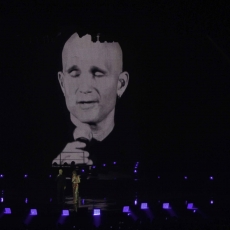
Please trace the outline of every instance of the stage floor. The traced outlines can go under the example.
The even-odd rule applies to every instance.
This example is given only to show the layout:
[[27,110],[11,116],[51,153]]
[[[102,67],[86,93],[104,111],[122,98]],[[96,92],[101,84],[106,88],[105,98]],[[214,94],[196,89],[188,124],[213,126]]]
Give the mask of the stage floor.
[[[0,180],[1,201],[0,206],[1,210],[0,219],[0,229],[8,228],[13,229],[20,225],[25,226],[40,226],[43,230],[42,224],[46,223],[47,228],[54,229],[59,224],[68,224],[72,226],[79,225],[83,227],[88,225],[93,226],[97,217],[93,216],[94,209],[100,209],[101,214],[100,219],[100,224],[118,222],[128,217],[131,221],[144,220],[148,219],[152,221],[158,219],[173,218],[195,220],[202,220],[208,222],[215,220],[224,220],[229,219],[230,213],[230,200],[228,193],[227,186],[220,187],[220,183],[216,181],[189,181],[179,180],[175,181],[165,180],[146,180],[142,179],[130,180],[114,180],[110,181],[86,180],[83,179],[79,188],[79,203],[73,204],[71,180],[67,180],[67,188],[65,192],[65,203],[58,206],[56,196],[57,194],[55,181],[52,177],[40,178],[32,177],[22,178],[12,182],[11,178],[6,176]],[[30,217],[30,209],[37,209],[37,216]],[[69,216],[62,217],[62,210],[69,210]],[[147,203],[148,209],[141,210],[141,203]],[[123,213],[123,206],[129,206],[129,212]],[[5,208],[11,208],[11,214],[4,214]],[[163,203],[169,203],[169,209],[163,209]],[[193,203],[193,209],[187,210],[188,203]]]

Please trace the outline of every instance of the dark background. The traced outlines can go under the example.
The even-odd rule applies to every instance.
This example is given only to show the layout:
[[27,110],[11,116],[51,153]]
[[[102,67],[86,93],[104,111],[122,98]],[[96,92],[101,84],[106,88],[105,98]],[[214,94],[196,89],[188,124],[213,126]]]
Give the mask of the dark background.
[[145,175],[151,175],[160,172],[168,173],[207,174],[219,175],[228,173],[229,157],[229,106],[230,66],[229,3],[222,1],[193,1],[189,2],[181,1],[155,1],[151,3],[144,1],[140,4],[130,1],[55,1],[32,1],[25,4],[15,1],[8,1],[1,4],[0,66],[1,84],[1,118],[0,171],[16,173],[46,171],[50,156],[60,152],[65,142],[65,134],[68,130],[69,115],[57,80],[58,65],[60,61],[60,49],[63,39],[63,31],[75,29],[82,34],[100,32],[107,38],[117,40],[121,43],[124,53],[124,64],[130,75],[130,84],[119,104],[117,109],[116,120],[127,131],[135,135],[141,146],[141,168]]

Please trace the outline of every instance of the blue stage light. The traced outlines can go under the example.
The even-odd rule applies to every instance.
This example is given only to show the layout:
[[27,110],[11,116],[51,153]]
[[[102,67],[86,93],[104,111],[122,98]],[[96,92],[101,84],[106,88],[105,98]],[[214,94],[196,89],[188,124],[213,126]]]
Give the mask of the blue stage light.
[[194,204],[195,203],[188,203],[187,205],[187,209],[192,210],[196,210],[197,209]]
[[9,208],[5,208],[4,213],[7,214],[11,214],[11,209]]
[[168,203],[163,203],[163,207],[162,205],[163,209],[171,209],[170,204]]
[[129,206],[124,206],[123,209],[123,213],[128,213],[129,211]]
[[141,209],[148,209],[148,207],[147,203],[141,203]]
[[193,203],[188,203],[187,205],[187,209],[194,209]]
[[101,212],[100,214],[100,209],[94,209],[93,212],[93,216],[100,216]]
[[69,216],[69,210],[62,210],[62,216]]
[[34,215],[33,216],[37,215],[37,209],[31,209],[30,211],[30,215]]

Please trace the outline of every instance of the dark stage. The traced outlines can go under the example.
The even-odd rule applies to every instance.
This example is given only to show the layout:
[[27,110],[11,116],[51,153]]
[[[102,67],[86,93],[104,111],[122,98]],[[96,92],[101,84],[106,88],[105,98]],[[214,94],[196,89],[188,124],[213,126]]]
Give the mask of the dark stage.
[[[13,177],[9,175],[2,174],[0,179],[1,193],[1,210],[0,229],[97,229],[137,229],[228,229],[229,225],[230,203],[228,186],[224,181],[229,181],[227,175],[218,176],[210,175],[201,175],[198,177],[194,175],[168,174],[160,174],[152,175],[151,179],[136,174],[133,180],[101,180],[87,179],[88,175],[81,173],[82,181],[80,185],[79,200],[78,204],[73,204],[71,185],[71,179],[67,177],[67,187],[65,193],[65,202],[62,206],[57,204],[56,194],[56,185],[54,179],[57,174],[51,174],[43,175],[39,177],[35,175],[18,175]],[[30,215],[31,209],[37,209],[37,215]],[[93,215],[95,209],[100,209],[100,215]],[[7,214],[5,208],[10,208],[12,214]],[[68,210],[67,216],[63,215],[63,210]],[[125,211],[124,206],[129,206]]]
[[[230,114],[229,106],[230,72],[229,1],[138,1],[125,0],[119,1],[70,1],[48,1],[36,0],[25,3],[18,1],[1,1],[0,72],[1,83],[0,112],[0,230],[29,229],[33,230],[72,229],[151,229],[230,229],[229,167],[230,159]],[[57,205],[57,186],[55,180],[58,174],[59,162],[67,179],[64,205]],[[82,179],[79,188],[79,204],[73,205],[71,177],[73,169],[64,166],[73,163]],[[86,165],[92,165],[96,167],[90,174]],[[132,173],[131,178],[126,177],[121,173]],[[92,216],[95,208],[100,215]],[[69,216],[61,216],[64,209]],[[71,67],[65,70],[65,62]],[[139,168],[133,165],[140,161]]]

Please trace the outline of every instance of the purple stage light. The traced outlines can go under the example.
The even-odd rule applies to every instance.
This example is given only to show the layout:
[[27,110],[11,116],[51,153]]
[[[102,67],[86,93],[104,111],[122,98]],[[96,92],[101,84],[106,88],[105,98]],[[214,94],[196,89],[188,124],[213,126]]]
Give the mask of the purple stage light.
[[1,203],[5,202],[4,201],[4,198],[2,196],[1,198]]
[[214,203],[212,199],[210,202],[210,204],[213,204]]
[[137,173],[137,170],[134,170],[134,173]]
[[123,209],[123,213],[128,213],[129,211],[129,206],[124,206]]
[[69,216],[69,210],[62,210],[62,216]]
[[141,203],[141,209],[148,209],[148,207],[147,203]]
[[185,177],[183,178],[187,180],[187,176],[183,176]]
[[187,209],[194,209],[193,203],[188,203],[187,205]]
[[2,178],[5,176],[2,174],[0,176]]
[[7,214],[11,214],[11,209],[9,208],[5,208],[4,213]]
[[135,199],[134,204],[137,205],[137,199]]
[[50,178],[53,176],[49,175],[49,179]]
[[158,179],[160,179],[160,176],[158,176]]
[[84,172],[84,169],[82,169],[82,172]]
[[50,198],[50,202],[52,202],[52,198]]
[[162,205],[163,209],[171,209],[170,204],[168,203],[163,203],[163,207]]
[[37,209],[31,209],[30,211],[30,215],[34,215],[33,216],[37,215]]
[[93,216],[100,216],[100,209],[94,209],[93,212]]
[[213,176],[210,176],[210,180],[213,180],[214,179]]
[[25,203],[28,203],[28,198],[25,198]]
[[194,213],[197,211],[194,209],[193,212]]
[[104,168],[106,165],[107,164],[103,164]]
[[26,174],[25,173],[24,178],[27,178],[29,176]]
[[197,209],[194,204],[195,203],[188,203],[187,205],[187,209],[190,210],[196,210]]
[[113,162],[114,166],[116,163],[117,162]]

